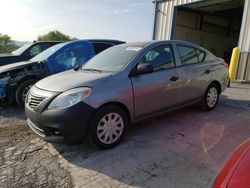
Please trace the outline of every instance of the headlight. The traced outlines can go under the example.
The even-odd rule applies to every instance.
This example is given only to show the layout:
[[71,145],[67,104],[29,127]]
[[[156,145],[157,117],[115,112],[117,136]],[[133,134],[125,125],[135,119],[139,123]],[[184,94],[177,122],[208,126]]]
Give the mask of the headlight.
[[49,110],[54,109],[60,109],[70,107],[80,102],[84,99],[88,97],[92,91],[91,88],[85,87],[81,87],[83,88],[78,88],[67,91],[63,93],[58,96],[52,101],[48,107]]

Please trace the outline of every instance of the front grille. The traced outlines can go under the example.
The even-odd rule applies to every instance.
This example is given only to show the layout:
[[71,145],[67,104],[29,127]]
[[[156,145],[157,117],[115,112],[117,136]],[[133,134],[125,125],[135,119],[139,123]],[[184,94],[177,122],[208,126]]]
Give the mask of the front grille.
[[44,101],[46,97],[36,95],[32,93],[31,92],[28,96],[27,101],[28,105],[34,110],[38,108],[40,104]]

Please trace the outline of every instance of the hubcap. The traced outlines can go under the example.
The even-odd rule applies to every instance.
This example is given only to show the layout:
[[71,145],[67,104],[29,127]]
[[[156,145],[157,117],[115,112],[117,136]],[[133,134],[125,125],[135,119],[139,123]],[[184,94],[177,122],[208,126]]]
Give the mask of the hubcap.
[[216,104],[218,97],[218,93],[216,88],[214,87],[213,87],[209,89],[207,97],[207,103],[210,108],[213,108]]
[[22,93],[22,100],[25,102],[26,97],[28,93],[32,86],[33,85],[27,85],[29,86],[25,87]]
[[122,134],[124,127],[124,123],[122,117],[117,113],[109,113],[105,115],[100,121],[97,128],[97,135],[100,141],[105,144],[111,144],[118,140]]

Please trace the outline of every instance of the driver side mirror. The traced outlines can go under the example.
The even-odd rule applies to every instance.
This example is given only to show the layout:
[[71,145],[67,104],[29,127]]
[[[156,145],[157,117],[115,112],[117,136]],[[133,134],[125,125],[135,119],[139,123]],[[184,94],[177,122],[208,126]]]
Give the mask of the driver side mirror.
[[152,73],[154,69],[152,65],[148,63],[143,63],[138,65],[136,70],[136,74],[141,74]]

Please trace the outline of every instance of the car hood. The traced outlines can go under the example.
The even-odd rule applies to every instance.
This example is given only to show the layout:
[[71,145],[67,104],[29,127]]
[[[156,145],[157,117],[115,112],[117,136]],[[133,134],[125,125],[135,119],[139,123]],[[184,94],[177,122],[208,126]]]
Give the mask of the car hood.
[[22,62],[14,63],[6,65],[0,67],[0,73],[2,73],[13,70],[25,67],[30,66],[34,64],[34,62],[29,61],[26,61]]
[[69,71],[68,71],[53,75],[43,79],[36,83],[36,87],[44,90],[56,92],[62,92],[75,88],[84,86],[88,86],[91,87],[96,84],[99,83],[106,81],[112,76],[112,73],[107,73],[91,72],[87,72],[71,70]]

